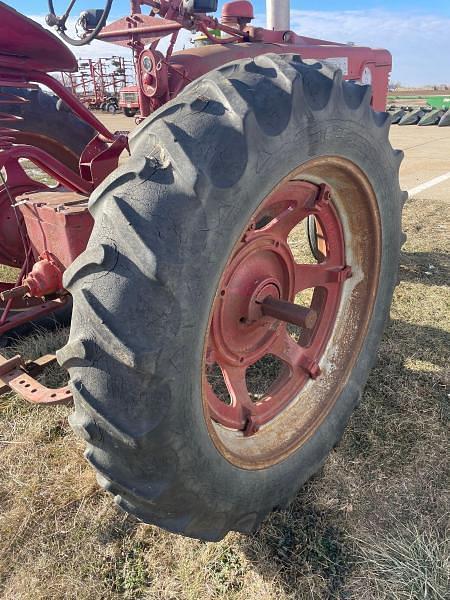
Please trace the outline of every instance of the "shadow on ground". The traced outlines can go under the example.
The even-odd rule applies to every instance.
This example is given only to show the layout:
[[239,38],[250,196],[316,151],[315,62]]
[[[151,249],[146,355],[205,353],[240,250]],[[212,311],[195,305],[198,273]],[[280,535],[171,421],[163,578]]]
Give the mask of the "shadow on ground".
[[450,284],[450,260],[448,254],[436,252],[414,252],[408,253],[404,252],[401,254],[400,275],[401,281],[439,286]]
[[[358,597],[351,590],[352,574],[362,560],[355,540],[368,532],[382,539],[399,523],[407,525],[412,523],[425,530],[445,521],[445,490],[450,474],[442,460],[447,446],[446,424],[450,415],[446,385],[446,370],[449,364],[450,334],[438,328],[416,326],[400,321],[393,321],[387,330],[380,349],[378,362],[369,379],[361,406],[356,411],[340,444],[333,452],[324,468],[302,489],[289,510],[273,514],[257,534],[242,541],[245,552],[252,564],[266,580],[278,578],[288,598],[333,600]],[[405,580],[405,594],[409,584]]]

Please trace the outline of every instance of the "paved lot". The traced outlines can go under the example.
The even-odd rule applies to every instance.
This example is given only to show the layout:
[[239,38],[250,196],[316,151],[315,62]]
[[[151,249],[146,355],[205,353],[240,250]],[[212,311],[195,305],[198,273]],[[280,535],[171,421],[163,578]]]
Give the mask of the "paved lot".
[[[391,130],[391,140],[395,148],[401,148],[405,153],[405,159],[401,171],[401,179],[402,187],[409,190],[435,178],[450,172],[450,128],[426,127],[409,126],[405,127],[393,126]],[[442,200],[450,197],[450,179],[438,185],[430,188],[426,192],[426,197],[430,199]]]
[[[426,127],[409,126],[405,127],[393,126],[391,130],[391,140],[394,147],[405,151],[405,159],[401,171],[401,182],[403,189],[410,190],[435,178],[450,172],[450,128]],[[128,118],[121,114],[113,115],[106,115],[97,113],[105,124],[112,130],[132,130],[135,126],[134,119]],[[442,200],[450,197],[450,179],[426,190],[426,197],[430,199]]]

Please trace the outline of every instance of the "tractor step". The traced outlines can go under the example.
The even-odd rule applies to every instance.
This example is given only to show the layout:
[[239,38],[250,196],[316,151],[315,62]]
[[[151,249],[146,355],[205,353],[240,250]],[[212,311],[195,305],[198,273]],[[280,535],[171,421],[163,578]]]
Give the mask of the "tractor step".
[[48,388],[40,383],[34,378],[46,367],[56,362],[56,355],[45,355],[34,361],[24,361],[20,355],[7,359],[0,354],[0,395],[8,392],[13,391],[29,402],[34,404],[47,405],[66,404],[72,402],[72,394],[69,388],[65,387],[57,389]]

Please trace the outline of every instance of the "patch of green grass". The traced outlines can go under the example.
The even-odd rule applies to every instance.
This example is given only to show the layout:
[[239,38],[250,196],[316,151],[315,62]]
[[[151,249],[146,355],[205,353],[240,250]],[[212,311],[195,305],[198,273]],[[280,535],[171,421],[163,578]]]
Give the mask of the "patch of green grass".
[[147,547],[141,542],[134,542],[131,546],[125,545],[117,558],[115,559],[109,574],[113,574],[112,584],[112,588],[119,593],[125,598],[133,600],[142,597],[145,589],[151,583],[146,563],[145,554]]
[[230,594],[241,591],[243,587],[243,581],[245,574],[245,564],[239,552],[236,552],[234,548],[225,544],[222,544],[217,554],[208,563],[208,570],[211,575],[211,582],[215,588],[217,595],[226,597]]
[[286,597],[338,599],[344,591],[346,579],[352,571],[354,563],[351,544],[346,538],[345,529],[337,519],[333,507],[321,505],[314,500],[314,479],[302,491],[296,501],[287,511],[275,513],[270,517],[258,534],[248,541],[247,552],[249,557],[265,577],[272,576],[279,580]]

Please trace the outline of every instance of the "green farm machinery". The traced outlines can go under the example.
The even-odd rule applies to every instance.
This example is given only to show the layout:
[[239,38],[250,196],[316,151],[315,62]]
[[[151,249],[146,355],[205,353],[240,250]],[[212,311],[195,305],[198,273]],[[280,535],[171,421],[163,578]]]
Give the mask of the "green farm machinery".
[[[388,110],[391,114],[392,118],[392,124],[404,125],[434,126],[445,127],[450,126],[450,94],[446,95],[416,96],[391,96],[388,98],[392,103]],[[413,105],[402,105],[403,102],[413,102]]]

